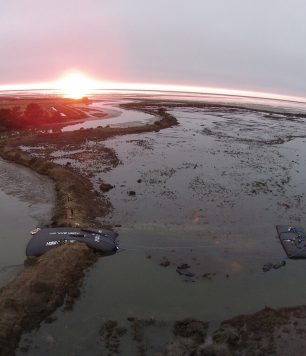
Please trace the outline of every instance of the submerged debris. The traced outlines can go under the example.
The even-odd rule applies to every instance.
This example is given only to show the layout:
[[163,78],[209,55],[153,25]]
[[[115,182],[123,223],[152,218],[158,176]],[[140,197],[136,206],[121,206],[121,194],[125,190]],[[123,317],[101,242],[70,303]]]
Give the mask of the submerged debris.
[[189,267],[191,266],[185,263],[184,263],[178,266],[177,267],[178,270],[185,269],[191,268]]
[[186,277],[193,277],[196,275],[189,270],[190,266],[188,264],[184,263],[185,264],[182,264],[178,266],[177,265],[176,271],[178,274]]
[[264,265],[262,269],[263,269],[263,272],[266,272],[270,270],[273,266],[273,264],[272,263],[268,263]]
[[262,272],[267,272],[271,270],[272,268],[274,269],[278,269],[286,265],[286,261],[284,260],[281,261],[275,264],[269,263],[265,264],[262,269],[264,271]]
[[167,267],[170,265],[170,261],[165,257],[164,256],[160,262],[160,266]]
[[[209,280],[212,280],[212,277],[216,275],[215,273],[204,273],[202,276],[202,278],[205,278]],[[229,275],[225,275],[227,276]],[[225,277],[227,278],[229,277]]]
[[273,265],[274,270],[275,269],[278,269],[286,265],[286,261],[283,260]]

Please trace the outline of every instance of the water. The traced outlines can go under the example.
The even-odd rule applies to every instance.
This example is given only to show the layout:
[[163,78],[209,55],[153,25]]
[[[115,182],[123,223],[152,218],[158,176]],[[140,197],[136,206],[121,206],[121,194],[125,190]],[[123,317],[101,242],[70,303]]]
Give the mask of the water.
[[0,236],[0,286],[4,285],[9,279],[11,279],[22,266],[25,258],[25,250],[27,242],[31,236],[29,232],[35,227],[41,224],[48,223],[51,218],[52,210],[54,203],[54,187],[52,182],[47,178],[34,173],[28,169],[17,165],[0,160],[0,201],[1,205],[0,222],[1,227]]
[[[68,354],[87,355],[90,348],[90,355],[98,355],[103,354],[102,339],[99,335],[99,330],[105,320],[115,320],[128,328],[127,317],[135,317],[147,320],[152,318],[158,321],[162,321],[170,329],[173,321],[190,316],[209,321],[216,326],[224,318],[233,316],[243,312],[248,313],[271,304],[275,306],[291,305],[288,299],[288,290],[294,290],[297,295],[296,301],[303,304],[306,294],[301,282],[297,285],[293,278],[298,270],[288,266],[280,273],[276,271],[262,275],[257,272],[232,275],[227,279],[224,275],[220,275],[212,280],[204,280],[194,283],[188,283],[180,279],[172,269],[162,269],[149,260],[140,252],[120,253],[112,258],[101,259],[90,273],[82,290],[82,295],[72,312],[57,311],[53,316],[59,319],[51,324],[42,324],[39,330],[25,336],[21,344],[25,344],[25,339],[31,339],[30,355],[63,355]],[[161,327],[153,340],[155,344],[163,337],[164,331]],[[304,267],[300,262],[298,276],[302,281],[304,274]],[[128,346],[133,345],[133,341],[129,338],[122,350],[127,350]],[[277,288],[277,293],[273,292],[273,288]],[[283,289],[278,288],[282,283]],[[131,238],[134,240],[135,234]]]
[[[115,208],[114,213],[109,218],[110,223],[119,225],[121,252],[112,257],[102,258],[87,275],[81,294],[73,312],[69,313],[58,310],[54,315],[58,319],[52,324],[43,324],[40,329],[23,338],[31,339],[30,354],[87,354],[89,346],[92,355],[99,355],[103,349],[98,329],[108,319],[120,321],[124,325],[128,324],[127,317],[133,316],[142,319],[154,318],[169,325],[180,318],[193,317],[207,321],[216,327],[221,320],[243,313],[254,312],[266,306],[276,307],[299,305],[305,302],[306,290],[302,282],[305,272],[305,261],[288,260],[277,238],[275,224],[302,224],[306,221],[305,196],[306,139],[302,137],[291,139],[295,136],[306,136],[305,123],[301,118],[291,122],[283,115],[276,116],[238,110],[232,113],[225,109],[207,110],[188,108],[172,108],[170,112],[178,118],[180,125],[157,133],[115,137],[102,144],[116,150],[122,164],[110,171],[103,171],[103,163],[96,162],[93,171],[87,165],[94,187],[100,178],[116,186],[108,194]],[[265,273],[261,270],[266,262],[276,263],[282,260],[286,260],[286,267]],[[189,264],[193,277],[182,277],[176,271],[176,267],[183,263]],[[166,259],[171,264],[164,268],[159,264]],[[129,196],[128,191],[135,191],[136,196]],[[88,142],[93,147],[102,143]],[[164,332],[162,328],[156,342]],[[133,344],[130,339],[125,345]]]
[[64,126],[61,131],[65,132],[68,131],[75,131],[83,128],[85,129],[110,126],[108,127],[128,127],[137,126],[143,124],[150,124],[156,121],[156,117],[152,115],[136,111],[128,110],[120,110],[115,100],[112,104],[99,101],[100,102],[93,102],[87,106],[92,110],[100,110],[108,113],[107,117],[100,118],[91,116],[93,119],[90,118],[85,121],[81,123]]

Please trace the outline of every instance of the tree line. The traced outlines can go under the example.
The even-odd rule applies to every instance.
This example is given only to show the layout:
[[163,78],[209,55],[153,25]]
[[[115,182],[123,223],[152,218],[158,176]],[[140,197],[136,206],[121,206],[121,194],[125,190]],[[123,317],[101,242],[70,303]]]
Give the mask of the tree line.
[[46,124],[59,122],[63,121],[62,117],[58,111],[55,111],[50,113],[45,109],[36,103],[29,103],[26,108],[23,112],[20,107],[16,106],[12,108],[4,108],[0,109],[0,127],[2,130],[7,129],[20,129],[29,127],[38,126]]

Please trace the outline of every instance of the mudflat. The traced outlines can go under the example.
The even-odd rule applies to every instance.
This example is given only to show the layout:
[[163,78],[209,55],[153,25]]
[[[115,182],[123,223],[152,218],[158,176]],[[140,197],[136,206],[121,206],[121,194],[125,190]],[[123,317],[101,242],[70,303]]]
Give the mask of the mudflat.
[[[89,273],[86,280],[91,286],[91,296],[82,296],[68,320],[86,316],[99,335],[91,334],[71,350],[71,340],[60,341],[65,326],[60,311],[51,328],[45,323],[30,344],[23,338],[21,348],[43,353],[50,348],[54,352],[73,351],[81,355],[91,343],[93,352],[123,353],[127,350],[140,354],[164,353],[169,355],[188,354],[282,354],[283,350],[293,350],[304,342],[302,338],[305,319],[303,303],[303,285],[292,291],[288,289],[303,276],[303,266],[291,263],[265,273],[261,268],[268,262],[278,263],[284,259],[284,252],[275,237],[274,225],[285,221],[300,223],[305,219],[303,174],[305,126],[305,113],[269,108],[252,108],[185,101],[135,98],[118,106],[123,110],[135,110],[156,116],[158,120],[153,123],[121,128],[107,127],[68,132],[46,133],[23,132],[2,136],[1,154],[4,158],[24,165],[55,180],[57,200],[53,222],[53,226],[75,226],[75,224],[114,227],[120,230],[123,252],[111,258],[99,259],[96,269]],[[79,288],[83,270],[97,260],[93,252],[81,245],[70,251],[57,249],[43,256],[43,260],[28,261],[24,271],[2,291],[1,303],[12,299],[21,282],[28,286],[25,299],[16,298],[6,310],[6,320],[15,320],[20,327],[15,329],[7,321],[2,328],[3,341],[10,339],[7,350],[15,348],[23,331],[29,331],[45,319],[64,302],[63,295],[69,294],[69,280]],[[64,266],[63,255],[73,266],[82,254],[79,272],[74,275],[64,273],[48,278],[61,292],[52,294],[47,301],[45,292],[50,286],[41,285],[41,269],[46,275],[54,273],[51,257]],[[58,341],[43,345],[43,334],[47,332]],[[34,295],[39,311],[26,307]],[[295,341],[286,345],[280,341],[286,333]],[[90,307],[89,299],[101,300],[101,307]],[[66,210],[72,207],[74,214],[70,217]],[[151,280],[155,287],[150,289],[146,280]],[[120,268],[126,272],[122,282]],[[145,274],[134,278],[140,269]],[[70,304],[77,293],[73,292]],[[260,310],[265,305],[272,307]]]

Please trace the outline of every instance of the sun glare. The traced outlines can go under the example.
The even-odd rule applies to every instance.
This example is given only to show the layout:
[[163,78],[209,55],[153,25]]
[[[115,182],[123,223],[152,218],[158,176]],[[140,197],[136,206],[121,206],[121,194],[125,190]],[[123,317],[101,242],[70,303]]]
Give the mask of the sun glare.
[[93,86],[93,81],[80,72],[71,72],[63,76],[63,78],[58,81],[58,85],[64,97],[72,98],[75,99],[79,99],[87,95],[92,88]]
[[0,85],[0,93],[6,91],[31,90],[52,90],[59,91],[63,96],[68,98],[79,99],[90,94],[94,94],[96,90],[107,92],[117,91],[150,92],[170,92],[180,94],[185,94],[216,95],[235,96],[277,100],[294,101],[302,103],[306,103],[306,97],[295,96],[282,94],[237,89],[210,87],[185,85],[142,83],[115,82],[109,81],[103,81],[91,78],[81,72],[76,70],[67,72],[57,80],[48,82]]

